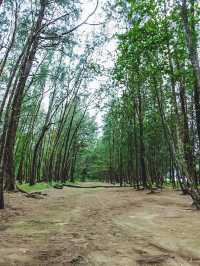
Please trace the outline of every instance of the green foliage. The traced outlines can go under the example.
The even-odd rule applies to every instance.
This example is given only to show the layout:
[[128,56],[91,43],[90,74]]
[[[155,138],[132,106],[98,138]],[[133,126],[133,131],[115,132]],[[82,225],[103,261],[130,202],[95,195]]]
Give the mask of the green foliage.
[[[187,40],[184,23],[182,16],[181,4],[177,1],[170,5],[168,1],[131,0],[127,1],[117,1],[128,20],[128,28],[126,32],[118,35],[118,54],[113,76],[116,88],[121,92],[111,100],[110,107],[106,115],[103,139],[106,143],[107,170],[111,179],[117,180],[120,176],[125,180],[139,182],[147,176],[150,187],[155,182],[161,182],[160,177],[166,178],[176,169],[175,174],[180,171],[183,175],[187,172],[182,167],[189,162],[184,162],[184,154],[186,150],[191,152],[192,146],[185,142],[193,138],[198,139],[194,133],[195,115],[192,109],[195,86],[193,70],[189,62],[190,58],[188,51]],[[197,13],[192,13],[192,1],[190,7],[188,3],[188,16],[189,26],[195,40],[197,31],[193,23],[197,23]],[[185,93],[185,107],[188,114],[183,114],[183,101],[181,104],[181,93]],[[188,123],[189,131],[189,136],[183,136],[187,130],[186,123]],[[199,154],[193,151],[197,159]],[[127,11],[127,2],[130,4]],[[184,92],[180,90],[184,87]]]
[[40,191],[51,188],[55,183],[50,183],[40,182],[38,183],[37,183],[32,186],[31,187],[28,183],[18,184],[19,188],[23,189],[24,191],[31,192],[36,191]]

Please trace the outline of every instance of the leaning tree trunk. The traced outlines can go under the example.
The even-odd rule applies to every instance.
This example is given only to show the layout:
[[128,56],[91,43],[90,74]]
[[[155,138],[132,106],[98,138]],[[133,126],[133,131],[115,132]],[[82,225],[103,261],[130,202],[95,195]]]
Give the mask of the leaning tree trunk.
[[50,127],[50,124],[46,125],[44,125],[42,129],[41,133],[36,144],[34,148],[33,154],[33,158],[31,170],[31,174],[29,183],[30,185],[34,185],[36,182],[36,171],[37,159],[38,151],[44,137],[45,137],[45,133],[47,132]]
[[188,172],[192,179],[193,183],[196,188],[197,185],[197,179],[193,156],[191,140],[190,139],[188,122],[187,111],[187,107],[185,91],[185,85],[181,79],[180,84],[180,99],[182,115],[182,139],[184,151],[184,155],[188,171]]
[[47,2],[46,0],[41,1],[41,6],[36,24],[29,35],[27,48],[26,53],[22,61],[22,64],[20,68],[20,73],[15,91],[11,108],[10,118],[9,119],[6,138],[5,140],[3,161],[4,171],[4,176],[6,179],[6,190],[11,191],[15,190],[15,182],[14,159],[14,149],[17,129],[18,127],[19,117],[21,112],[21,108],[23,99],[25,86],[31,70],[36,53],[39,41],[39,34],[43,19]]

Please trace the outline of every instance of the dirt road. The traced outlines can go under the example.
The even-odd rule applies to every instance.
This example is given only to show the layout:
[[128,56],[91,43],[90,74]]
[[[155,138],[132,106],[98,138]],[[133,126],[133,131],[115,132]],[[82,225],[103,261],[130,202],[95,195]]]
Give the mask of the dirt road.
[[147,194],[143,191],[135,191],[130,188],[80,189],[66,188],[62,190],[47,190],[48,196],[43,199],[29,199],[20,193],[7,195],[8,208],[0,214],[1,219],[0,226],[0,265],[20,265],[32,265],[36,266],[55,265],[123,266],[146,265],[179,265],[183,266],[190,265],[200,265],[200,213],[191,209],[191,201],[187,196],[180,196],[180,192],[174,192],[166,190],[158,194]]

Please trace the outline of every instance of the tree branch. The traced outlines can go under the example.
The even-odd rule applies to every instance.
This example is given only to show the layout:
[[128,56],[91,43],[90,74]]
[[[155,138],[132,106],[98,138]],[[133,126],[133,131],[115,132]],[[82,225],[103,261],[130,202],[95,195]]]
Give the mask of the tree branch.
[[[59,35],[57,34],[55,34],[55,36],[42,37],[42,36],[39,38],[44,39],[55,39],[64,37],[64,36],[69,34],[76,30],[83,25],[86,24],[89,18],[94,15],[97,9],[99,4],[99,0],[97,0],[94,10],[86,17],[86,19],[79,24],[74,27],[71,29]],[[62,17],[63,16],[59,17],[58,19],[55,19],[56,21]]]

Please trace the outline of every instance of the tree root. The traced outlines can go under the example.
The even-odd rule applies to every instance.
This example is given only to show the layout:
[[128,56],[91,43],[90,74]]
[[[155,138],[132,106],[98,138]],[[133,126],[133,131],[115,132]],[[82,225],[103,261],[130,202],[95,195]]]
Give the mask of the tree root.
[[22,189],[17,185],[16,186],[17,191],[22,192],[20,193],[26,194],[24,195],[28,198],[40,199],[44,199],[44,195],[45,196],[49,195],[46,193],[44,193],[40,191],[36,192],[32,192],[30,193]]
[[[63,184],[64,187],[79,188],[88,188],[88,189],[92,188],[90,189],[95,188],[120,188],[120,186],[103,186],[101,185],[97,186],[99,185],[95,186],[83,186],[75,185],[67,184]],[[123,188],[122,186],[121,188]]]
[[137,260],[137,263],[140,265],[157,265],[165,262],[169,257],[169,255],[165,254],[161,255],[149,256],[144,256],[141,258]]
[[63,185],[61,184],[55,184],[53,187],[53,188],[58,189],[63,189]]
[[159,194],[160,192],[161,191],[152,190],[146,193],[147,194],[149,195],[150,194]]
[[196,189],[192,189],[194,188],[190,189],[189,194],[191,197],[193,201],[192,205],[196,207],[197,210],[200,210],[200,194],[198,190]]

